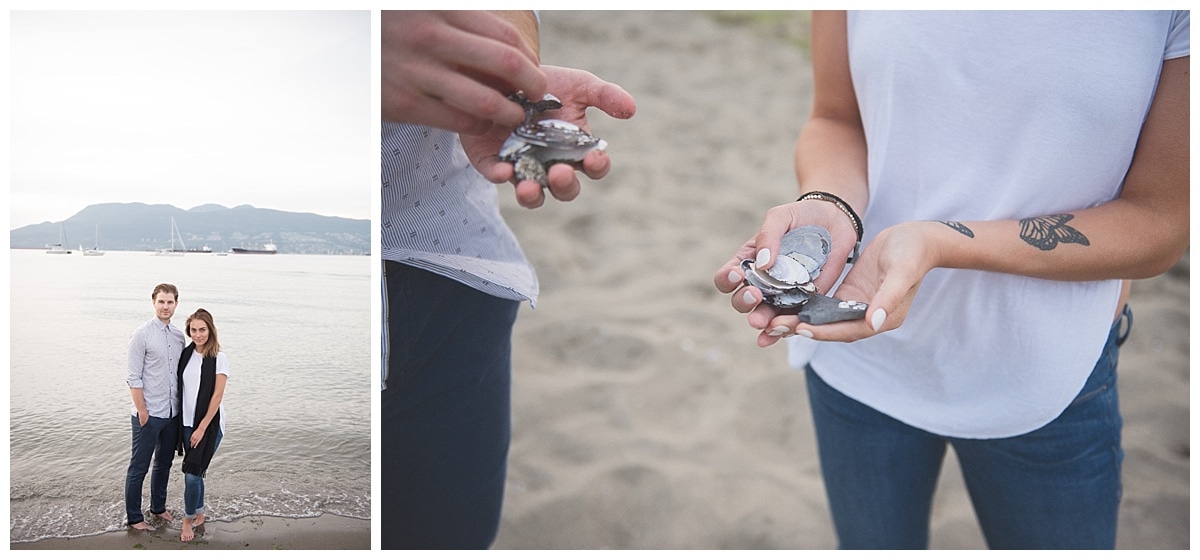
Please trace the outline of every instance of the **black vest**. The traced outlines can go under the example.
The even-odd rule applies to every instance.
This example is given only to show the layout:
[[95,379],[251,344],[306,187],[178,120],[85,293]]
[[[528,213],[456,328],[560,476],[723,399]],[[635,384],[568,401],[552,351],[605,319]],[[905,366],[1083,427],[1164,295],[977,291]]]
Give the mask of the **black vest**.
[[[184,455],[183,472],[203,477],[215,451],[216,436],[220,425],[220,410],[215,413],[199,445],[193,448],[188,441],[183,440],[183,373],[195,349],[195,343],[191,343],[182,351],[177,370],[178,392],[179,396],[177,400],[181,412],[177,420],[178,433],[176,450],[179,454]],[[192,422],[193,428],[197,427],[207,413],[215,387],[216,373],[216,357],[204,357],[201,364],[200,383]]]

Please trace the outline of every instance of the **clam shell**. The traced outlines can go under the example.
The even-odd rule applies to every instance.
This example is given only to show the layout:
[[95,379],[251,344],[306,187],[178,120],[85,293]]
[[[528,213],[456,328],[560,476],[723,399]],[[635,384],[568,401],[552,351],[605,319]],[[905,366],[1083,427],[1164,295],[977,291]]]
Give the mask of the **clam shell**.
[[[585,132],[573,123],[557,119],[534,120],[534,116],[543,111],[561,108],[561,102],[549,93],[539,102],[531,102],[519,92],[509,97],[522,105],[526,113],[526,120],[510,134],[498,152],[498,158],[502,161],[518,163],[514,173],[519,180],[534,180],[547,187],[546,172],[553,163],[579,163],[591,150],[604,150],[607,146],[606,142]],[[541,170],[533,169],[533,161],[541,165]]]
[[786,233],[781,240],[780,253],[770,269],[764,271],[754,268],[754,260],[745,260],[741,264],[746,284],[757,287],[762,293],[765,302],[782,309],[790,309],[804,305],[816,291],[811,281],[819,276],[821,267],[827,261],[831,248],[831,236],[825,228],[818,226],[802,226]]

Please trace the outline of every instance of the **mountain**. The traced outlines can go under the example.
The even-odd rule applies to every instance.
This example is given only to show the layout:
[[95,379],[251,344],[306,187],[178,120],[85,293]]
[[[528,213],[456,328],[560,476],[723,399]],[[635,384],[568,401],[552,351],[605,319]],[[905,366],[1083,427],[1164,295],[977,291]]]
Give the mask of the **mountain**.
[[[139,203],[106,203],[89,206],[61,222],[67,248],[90,247],[95,244],[95,230],[99,228],[100,248],[106,250],[149,251],[171,247],[171,220],[172,216],[188,250],[207,246],[216,251],[237,247],[258,248],[273,242],[280,253],[337,254],[368,254],[370,249],[370,221],[257,208],[246,205],[229,208],[214,204],[206,204],[187,210],[164,204],[154,205]],[[45,222],[10,230],[10,248],[41,248],[59,241],[59,222]]]

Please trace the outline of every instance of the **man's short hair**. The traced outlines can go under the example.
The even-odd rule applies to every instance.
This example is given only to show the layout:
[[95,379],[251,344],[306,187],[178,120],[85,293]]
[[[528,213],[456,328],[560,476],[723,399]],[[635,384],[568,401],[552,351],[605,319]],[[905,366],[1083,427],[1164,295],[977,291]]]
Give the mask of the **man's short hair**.
[[157,300],[157,294],[161,292],[166,292],[172,294],[176,302],[178,302],[179,296],[177,288],[173,284],[163,283],[155,287],[152,293],[152,301]]

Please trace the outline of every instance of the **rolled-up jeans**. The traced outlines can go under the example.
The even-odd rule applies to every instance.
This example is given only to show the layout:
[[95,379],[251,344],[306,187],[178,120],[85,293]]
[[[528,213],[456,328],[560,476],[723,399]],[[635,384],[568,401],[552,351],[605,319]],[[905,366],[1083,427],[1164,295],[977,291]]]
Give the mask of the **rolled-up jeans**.
[[[184,492],[185,512],[185,517],[192,519],[198,514],[202,514],[205,510],[204,499],[204,477],[184,472],[185,484]],[[190,445],[190,441],[194,428],[185,426],[183,430],[183,440],[185,445]],[[213,446],[214,455],[219,446],[224,433],[218,428],[217,434]]]
[[947,445],[953,446],[978,520],[990,549],[1114,549],[1118,508],[1121,496],[1121,427],[1116,380],[1118,349],[1131,318],[1128,308],[1112,329],[1098,362],[1077,397],[1053,422],[1026,434],[1000,439],[964,439],[939,436],[910,426],[854,400],[827,385],[810,366],[807,370],[807,383],[817,437],[822,472],[841,549],[919,549],[927,547],[933,495]]
[[127,512],[127,524],[132,525],[145,521],[142,509],[142,500],[144,480],[153,458],[153,470],[151,474],[151,497],[150,512],[157,515],[166,512],[166,496],[170,471],[175,451],[176,438],[178,431],[174,418],[162,418],[150,416],[145,425],[140,425],[138,416],[130,414],[132,439],[131,458],[128,466],[125,487],[125,501]]

